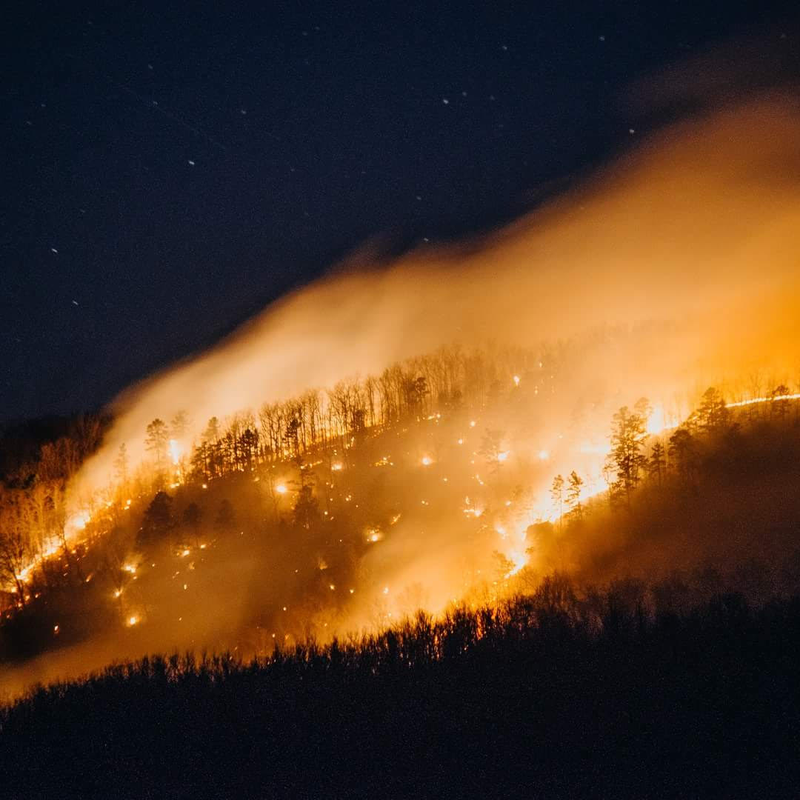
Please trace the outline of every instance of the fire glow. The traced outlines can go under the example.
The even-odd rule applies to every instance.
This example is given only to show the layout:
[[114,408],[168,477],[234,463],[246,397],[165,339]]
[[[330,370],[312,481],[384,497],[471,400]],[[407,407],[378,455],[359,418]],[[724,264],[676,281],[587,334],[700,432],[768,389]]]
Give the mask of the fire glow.
[[[653,401],[645,429],[654,438],[684,421],[696,398],[698,380],[725,382],[728,409],[799,401],[800,394],[753,383],[753,364],[789,375],[797,354],[784,343],[798,341],[795,266],[779,254],[796,252],[800,229],[796,189],[780,183],[753,201],[750,175],[779,157],[800,128],[792,114],[769,101],[671,130],[604,178],[472,249],[414,253],[381,269],[333,276],[287,298],[212,351],[173,369],[127,394],[102,448],[70,485],[65,504],[66,546],[87,545],[115,529],[121,517],[139,520],[159,489],[180,500],[181,513],[195,500],[206,516],[195,525],[181,517],[169,530],[184,536],[151,561],[129,552],[113,567],[120,579],[103,590],[120,630],[142,624],[133,639],[156,627],[144,586],[149,581],[168,581],[181,590],[181,622],[189,629],[199,573],[214,566],[233,536],[271,553],[277,530],[285,539],[283,561],[265,559],[263,581],[282,587],[269,624],[284,639],[310,622],[302,591],[309,573],[339,616],[324,619],[329,632],[402,615],[418,602],[437,612],[491,574],[493,587],[538,568],[537,526],[554,524],[557,537],[565,508],[549,493],[554,477],[575,471],[582,478],[581,503],[607,490],[603,475],[611,414],[645,394]],[[247,429],[258,444],[226,450],[231,469],[192,477],[212,418],[240,444]],[[305,569],[299,555],[315,525],[324,525],[323,546],[349,543],[358,556],[351,573],[326,553],[327,569]],[[220,493],[237,478],[259,493],[259,522],[249,527],[221,511]],[[154,418],[169,419],[184,407],[191,421],[185,435],[164,441],[159,476],[143,434]],[[128,448],[132,478],[120,486],[113,463],[123,444]],[[34,564],[20,563],[11,593],[27,593]],[[64,543],[47,539],[38,555],[54,562],[64,553]],[[778,130],[758,153],[750,146],[756,132],[773,124]],[[567,363],[568,341],[580,341],[582,353]]]

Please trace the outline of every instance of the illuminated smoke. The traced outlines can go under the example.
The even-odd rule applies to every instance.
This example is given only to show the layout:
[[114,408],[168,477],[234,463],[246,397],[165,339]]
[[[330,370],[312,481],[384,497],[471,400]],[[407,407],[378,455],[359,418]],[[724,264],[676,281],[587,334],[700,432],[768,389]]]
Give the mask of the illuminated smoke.
[[[725,383],[732,403],[753,399],[752,375],[761,374],[761,393],[770,375],[794,374],[800,330],[800,114],[792,99],[774,95],[676,124],[644,141],[631,153],[584,185],[491,236],[459,246],[420,250],[393,262],[340,270],[279,301],[213,349],[130,388],[114,404],[116,420],[100,452],[82,469],[71,489],[70,531],[77,536],[90,520],[84,498],[113,482],[113,462],[121,444],[126,443],[132,467],[146,458],[145,429],[150,422],[186,411],[190,426],[182,440],[169,441],[170,466],[176,467],[214,415],[219,418],[297,395],[309,387],[328,387],[345,376],[375,374],[391,363],[457,341],[469,346],[491,341],[526,346],[573,337],[605,325],[629,325],[633,332],[620,349],[600,349],[578,366],[546,417],[532,421],[528,434],[504,443],[497,458],[499,470],[529,469],[537,480],[533,517],[555,518],[546,488],[554,475],[575,468],[586,477],[585,498],[606,488],[599,470],[607,450],[608,411],[647,395],[654,404],[647,428],[653,433],[679,422],[705,386]],[[397,520],[390,535],[377,529],[358,532],[369,546],[367,565],[376,576],[376,592],[387,604],[398,603],[402,588],[426,578],[429,607],[441,607],[456,595],[467,552],[436,507],[433,484],[429,495],[403,500],[431,504],[432,524],[422,531]],[[527,523],[511,519],[512,506],[494,545],[511,565],[506,574],[518,572],[528,557]],[[475,496],[454,514],[481,522],[488,515],[478,493],[487,491],[487,470],[478,462],[473,468]],[[450,437],[468,460],[488,422],[478,416]],[[444,481],[444,460],[420,444],[416,464],[426,480]],[[507,391],[525,392],[525,375],[509,375]],[[359,619],[361,594],[359,585],[340,589],[354,595],[354,619]],[[127,619],[137,634],[147,629],[146,618],[137,613]],[[377,464],[389,468],[397,454],[388,450]],[[275,494],[290,495],[287,483],[275,483]],[[348,473],[337,460],[330,471]]]

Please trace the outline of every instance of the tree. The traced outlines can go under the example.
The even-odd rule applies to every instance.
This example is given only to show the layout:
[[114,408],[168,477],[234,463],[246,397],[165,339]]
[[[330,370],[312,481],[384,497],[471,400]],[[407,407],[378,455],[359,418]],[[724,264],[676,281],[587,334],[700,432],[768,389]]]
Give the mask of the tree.
[[427,381],[426,376],[420,375],[415,378],[408,377],[405,381],[403,385],[404,400],[411,415],[417,415],[422,414],[425,398],[430,394]]
[[115,475],[119,484],[122,486],[126,485],[128,481],[128,476],[129,462],[126,443],[122,443],[119,448],[118,453],[115,459],[114,464]]
[[642,451],[647,440],[646,423],[649,412],[649,403],[643,398],[636,403],[633,412],[625,405],[612,417],[611,450],[605,463],[611,476],[610,489],[612,501],[624,496],[629,507],[632,493],[641,481],[643,471],[647,465],[647,459]]
[[189,420],[187,412],[184,410],[180,410],[175,414],[170,422],[169,438],[175,440],[182,440],[186,434],[189,424]]
[[256,431],[248,427],[244,431],[239,437],[238,442],[238,446],[240,453],[240,458],[242,465],[245,469],[252,469],[258,453],[259,437]]
[[579,520],[583,517],[583,507],[580,500],[584,482],[574,469],[568,477],[567,483],[566,500],[570,519]]
[[649,459],[647,465],[647,471],[650,478],[656,481],[661,488],[666,469],[666,465],[665,448],[661,442],[657,441],[652,447]]
[[715,387],[710,387],[704,392],[700,404],[691,418],[704,433],[715,433],[723,431],[730,424],[730,411],[727,407],[724,399],[719,391]]
[[698,467],[698,456],[696,439],[688,429],[682,426],[673,433],[669,440],[669,453],[675,464],[680,477],[687,483],[693,483]]
[[140,543],[149,543],[163,537],[173,527],[172,499],[165,491],[159,491],[154,497],[144,514],[143,521],[139,534]]
[[202,439],[204,443],[211,444],[215,443],[219,438],[220,434],[219,429],[219,423],[218,418],[215,416],[209,419],[207,426],[203,434]]
[[565,482],[562,475],[558,474],[554,479],[550,489],[550,495],[559,520],[560,521],[563,515],[564,487]]
[[769,394],[770,402],[770,414],[783,421],[788,412],[789,401],[785,397],[791,393],[789,387],[784,384],[780,384],[773,389]]
[[145,444],[146,450],[152,454],[155,462],[156,468],[159,473],[163,472],[166,463],[169,438],[167,426],[161,419],[156,418],[147,426]]
[[24,606],[26,601],[23,573],[33,560],[34,553],[29,529],[25,523],[24,504],[26,499],[22,490],[14,490],[3,497],[0,506],[0,577],[3,583],[10,583],[14,585],[20,605]]

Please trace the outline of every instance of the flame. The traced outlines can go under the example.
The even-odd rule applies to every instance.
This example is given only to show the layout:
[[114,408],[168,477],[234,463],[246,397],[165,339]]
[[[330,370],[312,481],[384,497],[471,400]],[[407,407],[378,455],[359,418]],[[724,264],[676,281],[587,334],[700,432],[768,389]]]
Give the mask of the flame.
[[169,439],[169,447],[170,457],[172,461],[173,465],[177,466],[180,462],[180,459],[184,451],[178,441],[174,439]]

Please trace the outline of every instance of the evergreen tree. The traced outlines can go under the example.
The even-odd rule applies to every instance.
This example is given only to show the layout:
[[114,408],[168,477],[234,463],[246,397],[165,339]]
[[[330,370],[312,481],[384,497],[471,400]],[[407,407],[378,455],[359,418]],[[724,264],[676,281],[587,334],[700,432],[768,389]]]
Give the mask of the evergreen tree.
[[715,387],[710,387],[704,392],[700,404],[692,416],[692,420],[703,433],[715,433],[723,431],[730,424],[730,411],[727,407],[724,399],[719,391]]
[[669,440],[669,453],[676,466],[679,476],[687,483],[693,483],[697,472],[699,461],[696,438],[687,427],[682,426],[673,433]]
[[172,498],[165,491],[158,491],[145,512],[138,538],[141,545],[156,541],[164,536],[173,526]]
[[562,475],[558,474],[554,479],[550,489],[550,495],[560,523],[563,514],[564,486],[565,482]]
[[114,462],[115,477],[121,486],[125,486],[128,481],[128,465],[129,463],[126,444],[122,443],[119,448],[117,456]]
[[147,425],[145,444],[146,450],[152,454],[156,468],[159,473],[163,472],[166,463],[169,438],[167,426],[161,419],[157,418]]
[[580,520],[583,516],[583,507],[580,500],[584,482],[574,469],[568,477],[567,481],[566,502],[570,519],[575,520]]
[[624,497],[626,504],[630,506],[631,495],[642,479],[642,473],[647,465],[647,459],[642,451],[647,440],[646,423],[650,407],[644,398],[637,402],[632,412],[627,406],[621,408],[612,418],[611,451],[608,456],[606,464],[611,477],[610,492],[612,501]]
[[661,442],[657,441],[652,447],[647,466],[647,471],[650,478],[656,481],[659,487],[661,487],[666,470],[666,463],[665,448]]

